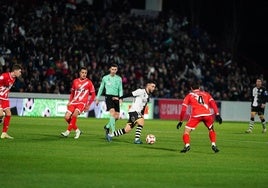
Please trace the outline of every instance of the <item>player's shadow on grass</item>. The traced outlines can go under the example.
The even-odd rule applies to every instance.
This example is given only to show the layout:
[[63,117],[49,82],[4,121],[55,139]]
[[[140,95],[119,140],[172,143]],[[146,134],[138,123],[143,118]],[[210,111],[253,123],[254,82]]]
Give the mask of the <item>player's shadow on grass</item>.
[[139,144],[134,144],[133,141],[122,139],[116,139],[116,138],[114,139],[110,142],[109,142],[104,138],[105,141],[109,143],[115,142],[116,143],[125,143],[134,145],[143,147],[144,148],[152,149],[157,150],[172,151],[172,152],[177,151],[179,150],[176,149],[166,148],[162,147],[158,147],[146,144],[147,143]]
[[113,138],[112,139],[110,142],[106,140],[108,139],[105,138],[105,136],[101,137],[99,137],[99,140],[103,140],[108,143],[127,143],[131,144],[132,143],[133,145],[133,142],[132,142],[128,140],[121,139]]
[[245,131],[243,132],[235,132],[231,134],[235,134],[244,135],[249,135],[249,133],[245,133]]
[[43,141],[41,142],[45,141],[43,142],[51,141],[55,141],[59,140],[60,135],[59,137],[59,135],[51,134],[31,134],[33,136],[29,136],[30,134],[27,134],[27,137],[17,137],[13,140],[18,140],[28,142],[29,140],[36,141]]
[[142,147],[144,148],[156,150],[172,151],[172,152],[176,151],[176,152],[179,150],[175,149],[160,147],[153,147],[149,145],[144,145],[143,143]]
[[36,140],[41,141],[54,141],[60,139],[67,139],[63,137],[59,134],[58,135],[56,134],[37,134],[39,135],[38,139],[36,136],[36,138],[32,138],[32,140],[35,140],[38,141]]

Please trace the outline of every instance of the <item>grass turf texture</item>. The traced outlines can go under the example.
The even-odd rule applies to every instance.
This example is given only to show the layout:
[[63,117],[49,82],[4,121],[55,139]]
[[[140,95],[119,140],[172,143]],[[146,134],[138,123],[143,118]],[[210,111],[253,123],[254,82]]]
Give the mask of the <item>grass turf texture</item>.
[[[74,132],[67,138],[61,138],[59,133],[66,129],[67,125],[62,118],[33,118],[12,116],[9,134],[15,137],[15,140],[0,139],[0,187],[6,187],[10,188],[17,187],[37,188],[60,187],[99,187],[103,188],[110,187],[134,187],[206,187],[267,187],[268,161],[268,141],[267,134],[262,134],[260,123],[256,124],[254,132],[250,134],[243,133],[248,127],[248,123],[225,122],[221,125],[215,124],[217,135],[217,142],[220,152],[216,154],[211,150],[207,129],[201,124],[191,135],[191,150],[185,154],[179,152],[183,147],[182,138],[182,130],[176,130],[177,121],[147,120],[142,133],[142,139],[145,143],[146,134],[153,133],[158,141],[153,145],[146,144],[138,145],[133,144],[135,128],[129,134],[119,137],[115,137],[111,143],[105,142],[103,126],[108,119],[93,119],[78,118],[78,126],[84,132],[78,140],[73,139]],[[124,127],[126,120],[118,120],[117,128]]]

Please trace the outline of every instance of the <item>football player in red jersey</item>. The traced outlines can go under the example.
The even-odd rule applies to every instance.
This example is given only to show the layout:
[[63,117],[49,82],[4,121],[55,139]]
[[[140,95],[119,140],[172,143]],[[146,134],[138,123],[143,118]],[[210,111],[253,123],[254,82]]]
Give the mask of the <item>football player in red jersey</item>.
[[[7,138],[9,139],[13,139],[13,137],[9,136],[7,133],[9,126],[11,117],[10,102],[8,98],[9,92],[17,78],[21,76],[21,73],[22,69],[20,65],[16,64],[14,64],[11,70],[11,72],[7,72],[3,73],[0,77],[0,122],[4,121],[3,122],[3,127],[1,137],[1,139]],[[3,118],[5,112],[5,117],[3,121]]]
[[74,130],[75,132],[75,137],[73,138],[77,139],[81,136],[81,132],[77,126],[76,121],[77,123],[77,118],[83,111],[87,111],[94,100],[95,98],[95,89],[93,84],[91,80],[87,78],[87,71],[86,67],[81,67],[79,71],[79,78],[74,79],[72,83],[71,92],[68,104],[67,105],[67,110],[65,116],[65,120],[67,121],[68,125],[67,130],[65,131],[60,134],[64,137],[68,137],[71,131]]
[[[216,134],[213,126],[214,120],[214,114],[216,115],[216,119],[220,124],[222,123],[222,119],[219,113],[216,103],[210,94],[207,92],[200,90],[200,86],[197,84],[193,84],[191,88],[191,92],[184,98],[182,105],[182,109],[180,114],[179,119],[180,120],[177,126],[178,130],[182,125],[182,121],[185,114],[188,106],[191,106],[191,114],[189,119],[185,127],[183,135],[183,141],[185,145],[181,152],[184,153],[190,150],[190,132],[196,128],[200,122],[203,122],[208,129],[209,133],[209,138],[211,142],[212,146],[212,150],[216,153],[220,151],[219,150],[216,145]],[[211,113],[211,108],[213,109],[214,113],[215,114]]]

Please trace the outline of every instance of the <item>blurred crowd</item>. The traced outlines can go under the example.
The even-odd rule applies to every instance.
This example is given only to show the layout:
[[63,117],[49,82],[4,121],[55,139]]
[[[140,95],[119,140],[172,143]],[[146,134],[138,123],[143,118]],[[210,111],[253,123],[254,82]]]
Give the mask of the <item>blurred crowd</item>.
[[48,93],[69,94],[72,80],[78,76],[78,68],[85,65],[88,69],[88,76],[93,82],[97,90],[99,86],[102,76],[108,73],[109,64],[114,63],[119,65],[118,73],[123,79],[124,93],[128,93],[135,89],[143,86],[147,79],[154,79],[157,83],[157,91],[154,97],[165,98],[183,98],[189,91],[189,85],[194,82],[200,82],[203,88],[211,92],[214,98],[218,100],[246,101],[250,100],[250,90],[256,79],[255,75],[250,75],[245,67],[232,60],[232,55],[228,50],[220,48],[203,29],[196,25],[192,25],[187,18],[172,12],[161,12],[156,15],[142,15],[131,13],[127,6],[121,11],[115,11],[111,9],[97,10],[91,5],[84,2],[80,4],[74,4],[68,3],[64,0],[56,1],[37,1],[31,4],[17,3],[13,1],[0,1],[0,16],[1,24],[0,37],[0,72],[9,71],[12,64],[18,63],[23,65],[23,77],[17,81],[13,90],[17,92]]

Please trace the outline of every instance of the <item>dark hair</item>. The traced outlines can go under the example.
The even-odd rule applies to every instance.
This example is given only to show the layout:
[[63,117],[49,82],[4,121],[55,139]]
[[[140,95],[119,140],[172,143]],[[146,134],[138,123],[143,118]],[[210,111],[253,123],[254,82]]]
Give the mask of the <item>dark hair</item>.
[[12,67],[12,71],[22,69],[21,65],[17,64],[14,64]]
[[81,68],[80,66],[79,72],[82,70],[86,70],[88,69],[84,66],[82,66]]
[[114,63],[112,63],[109,68],[113,67],[117,67],[118,69],[118,65]]
[[200,87],[199,83],[192,83],[191,87],[193,90],[197,89],[201,88]]
[[156,82],[152,80],[149,80],[145,83],[150,84],[155,84],[156,86]]

